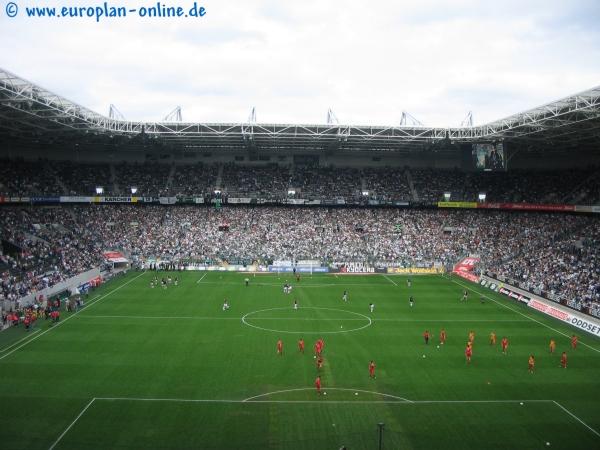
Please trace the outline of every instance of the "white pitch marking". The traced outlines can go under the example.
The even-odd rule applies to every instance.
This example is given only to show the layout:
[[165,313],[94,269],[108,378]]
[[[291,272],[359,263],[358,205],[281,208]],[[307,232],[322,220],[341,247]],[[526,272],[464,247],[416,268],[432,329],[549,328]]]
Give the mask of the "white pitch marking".
[[298,331],[276,330],[257,326],[247,322],[246,320],[250,315],[266,311],[281,310],[287,310],[289,308],[281,307],[279,308],[271,308],[254,311],[252,311],[244,315],[241,319],[242,323],[250,327],[265,331],[292,334],[331,334],[346,333],[354,331],[359,331],[372,325],[372,321],[369,317],[357,312],[340,310],[335,308],[315,307],[303,307],[302,310],[312,309],[337,311],[345,312],[363,317],[368,323],[361,327],[347,330],[337,331],[320,331],[310,332]]
[[600,437],[600,433],[588,425],[582,420],[566,408],[556,401],[552,401],[554,403],[564,411],[578,421],[592,432],[599,437]]
[[[145,316],[123,315],[103,315],[87,314],[80,316],[80,319],[106,318],[125,319],[171,320],[241,320],[241,317],[205,316]],[[406,319],[384,318],[371,319],[374,322],[402,322],[406,323],[415,322],[464,322],[468,323],[473,322],[505,322],[509,323],[518,322],[529,322],[528,320],[522,319]],[[256,318],[247,318],[247,320],[268,320],[317,321],[363,321],[366,319],[360,318],[309,318],[287,317],[260,317]]]
[[[570,336],[537,320],[534,318],[529,316],[498,301],[479,291],[475,290],[470,287],[451,278],[448,278],[454,283],[464,287],[469,290],[473,292],[477,293],[501,306],[510,310],[522,316],[547,328],[568,338],[570,338]],[[579,343],[595,351],[600,353],[600,350],[580,341]]]
[[101,301],[103,299],[120,289],[134,281],[144,274],[146,272],[142,272],[142,273],[135,277],[118,287],[114,289],[110,292],[100,297],[94,302],[89,304],[83,308],[77,311],[68,317],[51,327],[27,341],[0,357],[0,361],[1,360],[10,355],[16,351],[32,342],[65,323],[69,320],[78,315],[81,311],[86,311],[94,305]]
[[398,286],[396,282],[394,282],[391,278],[390,279],[387,275],[383,274],[383,277],[392,283],[396,286]]
[[[310,390],[314,390],[314,387],[306,387],[272,392],[256,396],[241,400],[237,399],[195,399],[173,398],[150,398],[128,397],[96,397],[93,401],[130,401],[153,402],[170,402],[193,403],[301,403],[322,403],[322,401],[314,400],[255,400],[258,398],[268,395],[297,391]],[[501,403],[510,404],[514,403],[517,404],[522,402],[529,403],[557,403],[553,400],[539,399],[527,400],[523,399],[517,400],[411,400],[389,394],[385,394],[373,391],[369,391],[346,388],[334,388],[328,387],[327,390],[337,390],[370,393],[392,398],[393,400],[355,401],[356,400],[338,401],[328,400],[327,403],[370,403],[374,404],[379,403],[408,404],[406,405],[423,404],[462,404],[479,403],[483,404],[488,403],[492,404]]]
[[[327,287],[333,287],[356,286],[363,286],[367,287],[372,286],[377,286],[382,287],[388,285],[388,283],[329,283],[311,284],[309,283],[305,284],[301,282],[294,285],[294,288],[299,288],[308,287],[312,288]],[[202,284],[234,285],[236,286],[241,283],[211,281],[203,282],[198,281],[195,283]],[[283,285],[279,283],[266,283],[256,282],[252,284],[255,286],[275,286],[280,287]]]
[[201,282],[208,273],[207,271],[201,278],[196,281],[197,284]]
[[92,399],[83,409],[79,414],[73,421],[63,432],[58,438],[49,448],[49,450],[53,450],[55,447],[61,440],[66,434],[75,424],[87,410],[94,402],[97,398],[92,398]]
[[0,353],[2,353],[6,351],[10,348],[16,345],[24,340],[28,339],[36,333],[40,331],[40,329],[36,329],[31,333],[15,342],[14,343],[7,346],[1,350],[0,349]]
[[[367,393],[379,395],[386,397],[392,398],[404,402],[413,403],[412,401],[398,396],[372,391],[356,389],[344,388],[340,388],[328,387],[327,390],[349,391]],[[315,388],[296,388],[292,389],[282,390],[270,392],[258,395],[244,399],[243,402],[250,402],[255,401],[255,399],[271,395],[283,393],[301,391],[312,390]],[[349,403],[355,403],[355,401],[349,401]],[[288,402],[286,401],[281,401],[281,400],[277,402]]]

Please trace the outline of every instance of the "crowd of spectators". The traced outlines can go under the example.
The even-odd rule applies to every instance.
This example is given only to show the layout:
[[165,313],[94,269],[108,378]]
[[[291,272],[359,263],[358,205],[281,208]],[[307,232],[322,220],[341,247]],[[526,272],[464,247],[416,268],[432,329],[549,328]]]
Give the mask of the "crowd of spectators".
[[55,175],[50,168],[49,163],[45,160],[32,161],[0,159],[0,196],[13,196],[17,197],[26,196],[51,196],[56,194],[62,192]]
[[68,162],[52,163],[52,168],[60,179],[66,189],[66,191],[61,194],[73,196],[86,195],[84,196],[96,195],[96,187],[102,187],[105,194],[110,195],[115,194],[113,181],[110,174],[110,166],[107,164],[94,164],[76,163]]
[[600,265],[598,259],[600,252],[600,225],[597,220],[591,219],[575,223],[564,229],[559,228],[565,225],[559,222],[554,225],[555,232],[548,234],[548,240],[530,242],[523,239],[521,250],[502,260],[497,260],[487,266],[488,271],[512,282],[529,291],[555,300],[564,301],[571,307],[581,310],[593,307],[597,316],[600,302]]
[[2,244],[0,251],[0,301],[5,300],[15,301],[19,298],[53,285],[101,264],[102,260],[101,251],[103,246],[91,230],[79,225],[74,219],[73,211],[68,208],[3,208],[0,217],[0,237]]
[[[444,199],[444,193],[450,193],[450,201],[477,201],[480,193],[485,193],[488,202],[594,204],[600,202],[600,171],[596,168],[547,171],[535,171],[515,169],[504,172],[477,172],[454,169],[412,168],[342,168],[307,166],[282,167],[275,164],[260,165],[214,164],[164,164],[155,162],[142,164],[120,163],[114,165],[85,163],[11,160],[0,160],[0,196],[17,197],[27,196],[96,195],[96,187],[102,186],[106,195],[131,195],[131,187],[137,188],[136,196],[206,196],[220,188],[227,197],[255,197],[273,200],[285,199],[289,190],[295,190],[295,198],[312,199],[343,200],[347,203],[365,204],[365,198],[387,202],[418,200],[423,203],[433,203]],[[412,190],[409,182],[412,178]]]
[[176,165],[169,191],[169,196],[204,196],[211,193],[214,189],[216,184],[219,166],[215,164],[206,164],[199,163],[188,165]]
[[298,197],[311,200],[324,198],[331,199],[335,198],[347,201],[359,201],[362,197],[362,193],[361,170],[352,168],[314,167],[303,166],[305,167],[295,167],[290,182],[290,187],[296,191]]
[[252,195],[267,199],[279,199],[286,198],[290,180],[289,168],[280,167],[275,164],[271,164],[266,166],[237,166],[233,164],[226,164],[223,169],[220,187],[225,195],[232,197],[247,197]]
[[407,202],[413,199],[412,197],[406,173],[406,169],[396,168],[367,168],[362,170],[362,178],[364,181],[364,186],[369,198],[382,201],[400,201]]
[[101,264],[103,250],[120,250],[135,262],[151,258],[184,262],[223,262],[249,264],[256,261],[316,259],[329,263],[354,261],[412,266],[429,266],[437,262],[449,267],[462,257],[471,254],[480,255],[484,269],[529,290],[569,304],[576,308],[596,309],[600,298],[600,269],[596,260],[599,253],[600,221],[594,216],[490,211],[463,211],[427,209],[273,207],[231,207],[223,208],[184,206],[180,207],[116,205],[88,205],[90,206],[3,208],[0,217],[0,234],[3,244],[0,254],[0,299],[15,299]]
[[122,163],[114,167],[116,170],[116,176],[115,183],[119,188],[122,195],[132,195],[131,188],[137,188],[136,196],[162,196],[168,194],[167,186],[169,174],[171,170],[172,166],[167,164],[151,163],[136,164],[126,163]]

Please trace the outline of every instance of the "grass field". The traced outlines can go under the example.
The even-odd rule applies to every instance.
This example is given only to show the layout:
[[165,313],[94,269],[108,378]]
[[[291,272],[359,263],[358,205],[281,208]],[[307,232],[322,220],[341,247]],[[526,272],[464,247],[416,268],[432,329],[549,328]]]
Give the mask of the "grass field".
[[[267,275],[250,276],[250,286],[245,288],[242,274],[190,272],[179,274],[180,286],[150,289],[151,273],[130,273],[93,292],[85,308],[52,327],[46,321],[27,334],[20,328],[0,332],[0,449],[337,449],[344,444],[349,449],[377,449],[379,421],[384,423],[384,449],[600,449],[600,340],[582,334],[577,350],[569,349],[572,328],[474,285],[468,303],[459,302],[465,281],[437,276],[414,277],[411,289],[403,276],[304,276],[289,296],[282,293],[285,276]],[[313,386],[317,371],[311,348],[318,337],[325,339],[324,363],[321,374],[326,395],[317,395]],[[487,341],[490,331],[511,339],[507,356]],[[472,365],[465,365],[464,349],[469,330],[476,332]],[[536,357],[536,373],[528,374],[527,359],[532,352]],[[559,369],[560,352],[568,350],[569,368]],[[447,344],[438,348],[438,333],[443,326],[448,334]],[[368,361],[377,363],[376,379],[369,379]],[[557,339],[557,353],[550,356],[548,349],[549,338]],[[299,354],[296,341],[302,336],[306,342],[306,354]],[[277,356],[275,344],[280,337],[284,343],[284,356]],[[421,334],[428,328],[434,337],[426,347]],[[222,311],[223,298],[230,300],[231,310]],[[477,289],[490,297],[481,305]],[[344,289],[350,294],[348,304],[340,300]],[[408,295],[415,296],[415,307],[409,308]],[[298,299],[300,310],[292,310],[293,298]],[[369,302],[376,304],[373,314],[368,309]]]

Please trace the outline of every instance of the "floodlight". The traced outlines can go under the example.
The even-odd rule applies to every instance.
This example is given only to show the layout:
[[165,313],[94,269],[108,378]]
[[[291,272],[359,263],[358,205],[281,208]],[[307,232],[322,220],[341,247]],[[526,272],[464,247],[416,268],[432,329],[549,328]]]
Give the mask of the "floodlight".
[[486,193],[479,193],[478,197],[479,201],[483,202],[484,201],[486,200]]
[[131,187],[131,194],[134,195],[136,194],[138,190],[137,187]]
[[96,194],[101,195],[104,193],[104,188],[101,186],[97,186],[95,190],[96,190]]

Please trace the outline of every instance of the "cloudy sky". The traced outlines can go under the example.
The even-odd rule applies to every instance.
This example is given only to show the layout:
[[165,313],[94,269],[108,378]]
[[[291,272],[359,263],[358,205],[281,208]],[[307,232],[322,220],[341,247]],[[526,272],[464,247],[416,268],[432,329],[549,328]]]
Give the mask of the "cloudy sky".
[[[18,17],[11,19],[5,13],[6,0],[0,2],[0,67],[105,115],[113,102],[128,120],[160,120],[179,104],[185,121],[214,122],[244,122],[255,105],[259,123],[325,123],[327,109],[331,107],[342,124],[398,125],[402,111],[407,111],[428,126],[457,126],[470,110],[478,124],[497,119],[600,84],[600,0],[505,0],[501,2],[457,0],[371,1],[209,0],[197,2],[208,12],[203,18],[140,18],[133,15],[119,19],[35,19],[25,17],[24,7],[102,5],[102,1],[74,0],[11,0],[19,5]],[[156,5],[154,0],[109,2],[110,5],[137,8]],[[163,0],[162,4],[191,7],[194,0]]]

